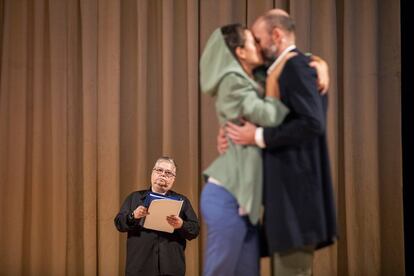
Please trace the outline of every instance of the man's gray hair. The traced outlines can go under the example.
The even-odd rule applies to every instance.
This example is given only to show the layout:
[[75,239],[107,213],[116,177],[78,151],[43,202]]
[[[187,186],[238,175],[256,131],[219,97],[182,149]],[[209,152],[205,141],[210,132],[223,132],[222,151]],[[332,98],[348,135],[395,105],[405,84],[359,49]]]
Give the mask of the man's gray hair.
[[159,163],[157,162],[165,161],[170,163],[173,164],[174,167],[176,172],[177,172],[177,165],[173,158],[172,158],[168,156],[161,156],[163,157],[159,157],[156,161],[155,164]]

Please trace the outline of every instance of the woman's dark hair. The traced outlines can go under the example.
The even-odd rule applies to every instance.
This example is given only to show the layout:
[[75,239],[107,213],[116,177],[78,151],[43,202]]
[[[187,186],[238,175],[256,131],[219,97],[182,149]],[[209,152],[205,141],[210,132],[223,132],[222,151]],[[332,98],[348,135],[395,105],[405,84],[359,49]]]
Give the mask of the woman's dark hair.
[[236,48],[239,47],[244,47],[245,42],[246,38],[245,31],[247,28],[242,25],[237,23],[238,24],[232,24],[221,27],[221,32],[224,38],[226,44],[229,49],[235,58],[238,60],[238,58],[236,54]]

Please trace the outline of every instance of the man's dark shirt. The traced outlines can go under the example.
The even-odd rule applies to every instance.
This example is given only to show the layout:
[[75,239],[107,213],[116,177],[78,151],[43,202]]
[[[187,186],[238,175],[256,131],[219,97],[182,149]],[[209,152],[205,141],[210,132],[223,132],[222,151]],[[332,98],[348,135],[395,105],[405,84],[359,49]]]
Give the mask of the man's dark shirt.
[[167,196],[181,197],[184,200],[180,215],[183,221],[183,226],[172,233],[162,232],[143,228],[140,223],[142,219],[135,219],[130,215],[138,206],[143,205],[146,197],[151,190],[143,190],[132,193],[127,197],[114,221],[117,229],[121,232],[128,232],[127,245],[126,275],[143,275],[147,276],[158,275],[185,275],[185,257],[184,252],[186,245],[186,239],[191,240],[198,236],[200,227],[198,220],[189,200],[184,196],[173,191],[168,191]]

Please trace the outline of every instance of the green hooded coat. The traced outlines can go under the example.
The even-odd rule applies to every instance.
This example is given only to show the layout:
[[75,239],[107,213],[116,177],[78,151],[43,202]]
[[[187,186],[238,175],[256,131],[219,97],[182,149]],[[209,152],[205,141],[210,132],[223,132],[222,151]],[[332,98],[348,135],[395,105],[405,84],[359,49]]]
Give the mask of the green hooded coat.
[[[230,51],[226,44],[219,28],[213,32],[206,45],[200,61],[200,83],[202,92],[215,98],[216,111],[220,125],[224,125],[228,121],[237,122],[242,117],[253,123],[265,127],[270,127],[279,125],[288,113],[288,109],[277,99],[272,97],[262,98],[263,93],[258,84],[250,78]],[[261,150],[255,146],[246,146],[236,145],[229,140],[229,148],[225,153],[216,158],[210,166],[204,171],[204,175],[218,180],[237,200],[239,205],[249,214],[249,219],[255,225],[260,218],[262,198],[262,157]]]

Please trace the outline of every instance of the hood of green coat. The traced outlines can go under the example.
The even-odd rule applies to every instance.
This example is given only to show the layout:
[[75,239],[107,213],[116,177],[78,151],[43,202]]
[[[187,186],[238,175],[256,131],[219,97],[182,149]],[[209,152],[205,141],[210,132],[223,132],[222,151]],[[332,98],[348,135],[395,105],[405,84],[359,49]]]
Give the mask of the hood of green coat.
[[257,84],[252,80],[248,76],[237,60],[232,54],[225,42],[220,28],[217,28],[211,35],[207,42],[201,57],[200,64],[200,86],[202,92],[211,96],[215,96],[220,82],[224,76],[230,73],[236,73],[251,81],[254,86]]

